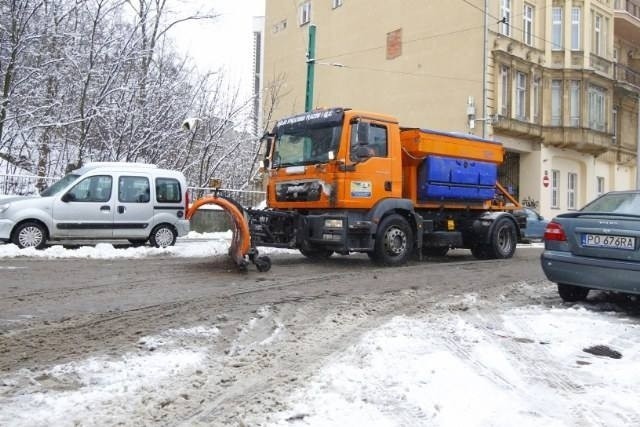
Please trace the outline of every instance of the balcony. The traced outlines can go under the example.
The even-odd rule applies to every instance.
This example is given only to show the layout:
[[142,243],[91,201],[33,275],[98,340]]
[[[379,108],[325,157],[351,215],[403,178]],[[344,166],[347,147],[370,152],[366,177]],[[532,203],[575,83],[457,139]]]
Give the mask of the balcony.
[[619,64],[614,64],[616,86],[634,93],[640,92],[640,72],[636,71],[629,67]]
[[640,35],[640,0],[615,0],[614,7],[614,33],[621,38],[628,40],[637,40]]
[[528,122],[510,118],[505,116],[497,115],[493,121],[492,125],[496,133],[521,138],[539,140],[542,136],[542,127],[538,124]]
[[585,128],[559,127],[544,127],[542,130],[543,144],[550,146],[575,150],[579,152],[594,155],[600,155],[614,148],[613,139],[613,135],[608,133]]

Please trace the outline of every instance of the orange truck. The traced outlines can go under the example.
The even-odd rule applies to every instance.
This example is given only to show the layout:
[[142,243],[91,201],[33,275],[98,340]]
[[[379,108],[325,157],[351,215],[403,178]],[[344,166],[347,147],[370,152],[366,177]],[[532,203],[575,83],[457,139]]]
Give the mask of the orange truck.
[[333,108],[308,112],[279,120],[273,130],[263,138],[265,150],[264,169],[267,176],[267,209],[248,209],[246,213],[252,248],[261,246],[297,249],[308,258],[321,259],[336,253],[364,252],[377,264],[392,266],[406,263],[411,255],[444,256],[450,248],[467,248],[478,259],[512,258],[527,218],[518,214],[519,204],[497,181],[498,167],[503,161],[504,150],[500,143],[469,135],[401,127],[396,118],[387,115],[344,108]]

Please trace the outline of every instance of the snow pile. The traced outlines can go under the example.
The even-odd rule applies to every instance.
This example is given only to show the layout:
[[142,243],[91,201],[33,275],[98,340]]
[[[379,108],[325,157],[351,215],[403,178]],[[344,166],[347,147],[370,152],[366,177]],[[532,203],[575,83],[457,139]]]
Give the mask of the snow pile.
[[[175,246],[164,248],[157,248],[148,246],[134,247],[115,247],[110,243],[97,243],[91,246],[83,246],[73,249],[66,248],[61,245],[54,245],[42,250],[31,248],[20,249],[15,244],[0,244],[0,258],[40,258],[53,259],[62,258],[66,259],[73,258],[96,259],[134,259],[165,256],[184,257],[208,257],[228,254],[232,231],[204,233],[191,232],[183,238],[178,239]],[[260,248],[260,254],[281,253],[297,253],[297,251],[273,248]]]
[[[579,309],[530,309],[509,312],[500,318],[488,319],[461,315],[430,319],[395,318],[383,327],[366,334],[360,342],[328,363],[305,388],[292,397],[291,410],[278,414],[272,426],[322,425],[326,426],[365,425],[374,427],[409,425],[453,426],[543,426],[622,425],[637,424],[637,384],[640,379],[640,372],[635,368],[640,361],[640,327],[616,316]],[[619,360],[587,354],[583,349],[595,343],[622,350],[623,357]]]

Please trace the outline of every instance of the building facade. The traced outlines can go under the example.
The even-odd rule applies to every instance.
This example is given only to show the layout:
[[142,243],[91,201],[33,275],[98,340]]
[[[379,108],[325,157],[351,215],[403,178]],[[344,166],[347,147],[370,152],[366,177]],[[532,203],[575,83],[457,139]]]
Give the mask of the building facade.
[[298,0],[291,2],[266,0],[264,76],[266,122],[304,110],[307,93],[307,69],[310,27],[315,25],[313,107],[343,106],[392,114],[400,119],[400,125],[470,133],[503,142],[506,152],[505,161],[500,171],[500,180],[521,201],[534,205],[546,216],[577,209],[604,191],[636,188],[640,86],[640,0],[454,0],[389,2],[382,0]]

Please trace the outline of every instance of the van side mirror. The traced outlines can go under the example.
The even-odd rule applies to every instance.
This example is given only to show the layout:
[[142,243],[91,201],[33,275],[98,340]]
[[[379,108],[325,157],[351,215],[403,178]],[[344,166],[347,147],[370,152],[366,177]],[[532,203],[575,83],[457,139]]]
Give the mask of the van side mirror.
[[75,196],[71,193],[65,193],[61,198],[62,201],[66,203],[73,201],[75,201]]

